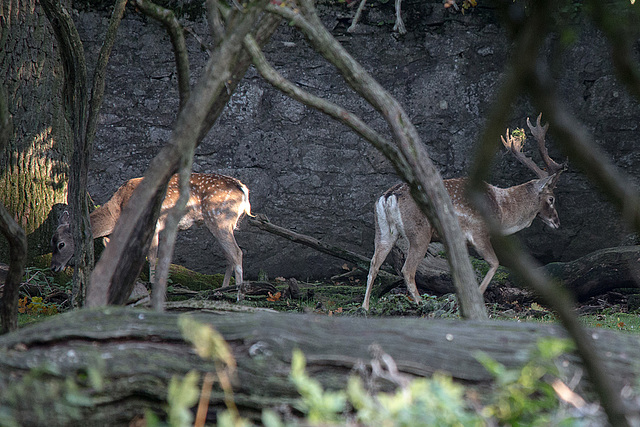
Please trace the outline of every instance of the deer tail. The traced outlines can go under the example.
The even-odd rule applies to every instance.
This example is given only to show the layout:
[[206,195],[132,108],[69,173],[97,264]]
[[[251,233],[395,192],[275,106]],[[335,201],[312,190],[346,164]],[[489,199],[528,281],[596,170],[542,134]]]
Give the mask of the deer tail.
[[249,199],[249,189],[243,184],[242,183],[241,188],[241,189],[244,195],[243,198],[243,202],[241,207],[241,211],[250,217],[255,217],[251,212],[251,207]]

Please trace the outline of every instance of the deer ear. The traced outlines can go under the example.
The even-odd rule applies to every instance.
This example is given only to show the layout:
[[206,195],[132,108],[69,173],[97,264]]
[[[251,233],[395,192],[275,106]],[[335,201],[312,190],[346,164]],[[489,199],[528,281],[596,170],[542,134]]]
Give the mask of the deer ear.
[[68,211],[66,210],[60,215],[59,220],[59,226],[65,225],[69,225],[70,221],[70,215]]
[[555,174],[550,176],[536,180],[535,179],[534,186],[534,187],[537,193],[541,193],[544,189],[548,187],[553,188],[555,185],[555,181],[557,180],[556,175],[558,175],[559,174]]
[[555,188],[555,187],[560,176],[564,169],[561,169],[550,177],[551,179],[550,184],[551,188]]

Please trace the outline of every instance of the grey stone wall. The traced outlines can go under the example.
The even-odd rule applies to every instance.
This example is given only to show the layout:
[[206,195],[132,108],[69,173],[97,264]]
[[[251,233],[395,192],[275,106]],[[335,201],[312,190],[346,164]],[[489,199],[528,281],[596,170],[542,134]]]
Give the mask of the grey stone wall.
[[[252,69],[232,98],[223,115],[197,151],[193,171],[215,171],[237,177],[250,187],[253,211],[268,215],[272,222],[369,256],[373,250],[373,203],[382,191],[399,180],[385,158],[345,127],[277,92]],[[447,15],[440,2],[407,2],[403,10],[410,34],[400,37],[390,31],[394,17],[392,4],[370,6],[354,34],[345,31],[353,11],[340,5],[320,10],[327,26],[364,67],[403,104],[444,177],[462,176],[471,162],[475,143],[509,55],[519,55],[506,43],[504,33],[489,9],[479,9],[465,15]],[[106,94],[90,174],[89,189],[96,203],[103,204],[126,179],[142,175],[151,158],[168,139],[178,105],[175,71],[169,40],[160,25],[129,13],[123,21],[108,70]],[[585,123],[599,143],[629,177],[629,185],[638,185],[640,178],[639,128],[640,107],[614,78],[604,37],[585,25],[578,42],[560,55],[549,53],[568,109]],[[622,244],[629,236],[614,210],[578,170],[571,167],[561,178],[556,192],[562,227],[553,232],[538,221],[519,235],[540,261],[570,260],[597,249]],[[340,104],[358,114],[379,131],[386,132],[385,123],[373,109],[346,87],[336,70],[308,48],[303,38],[284,23],[265,49],[268,58],[283,75],[308,90]],[[253,278],[262,270],[272,277],[282,275],[303,278],[325,277],[339,272],[343,262],[254,229],[244,222],[236,236],[245,253],[245,273]],[[205,273],[222,272],[224,262],[213,239],[204,227],[180,233],[174,262]],[[107,19],[104,14],[83,12],[76,18],[91,63],[97,52]],[[508,187],[533,178],[532,174],[512,159],[502,154],[496,158],[491,183]],[[525,127],[525,117],[538,115],[526,98],[514,105],[510,126]],[[189,38],[194,81],[208,56],[193,38]],[[206,39],[204,21],[188,22],[193,31]],[[562,159],[551,138],[551,157]]]

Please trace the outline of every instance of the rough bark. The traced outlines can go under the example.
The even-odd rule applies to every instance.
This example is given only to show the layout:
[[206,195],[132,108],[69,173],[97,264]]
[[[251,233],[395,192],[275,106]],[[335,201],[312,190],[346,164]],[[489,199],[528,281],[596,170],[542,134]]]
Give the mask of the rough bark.
[[105,70],[116,35],[118,27],[124,11],[126,0],[118,0],[115,4],[110,22],[98,59],[93,78],[93,86],[89,95],[87,76],[87,68],[84,55],[84,47],[74,23],[64,4],[47,0],[42,0],[41,3],[58,42],[58,49],[64,71],[63,103],[68,121],[73,133],[73,154],[71,159],[67,200],[73,220],[71,224],[75,246],[75,265],[71,300],[74,307],[81,307],[84,303],[85,295],[94,261],[93,242],[89,218],[90,200],[87,196],[87,180],[89,163],[91,160],[99,110],[102,103],[105,81]]
[[[4,87],[8,108],[13,115],[13,130],[8,143],[0,152],[0,200],[27,235],[29,259],[47,252],[51,235],[57,223],[56,215],[50,215],[54,204],[66,202],[67,161],[72,153],[71,131],[66,122],[61,97],[63,83],[61,65],[54,50],[54,37],[38,2],[25,0],[7,0],[0,3],[0,80]],[[0,239],[0,259],[9,260],[9,247],[4,239]]]
[[[5,333],[17,329],[18,289],[24,273],[27,251],[27,244],[25,232],[16,222],[6,209],[0,202],[0,231],[8,241],[10,261],[6,275],[2,279],[4,286],[0,303],[0,333]],[[0,149],[4,149],[13,134],[13,124],[11,115],[8,110],[4,88],[0,83]]]
[[93,244],[89,220],[89,201],[86,194],[88,164],[91,154],[91,144],[88,144],[86,125],[88,110],[89,92],[87,88],[87,73],[83,46],[72,19],[65,6],[56,1],[42,0],[41,4],[48,18],[58,43],[58,50],[63,66],[65,82],[62,95],[66,116],[73,135],[73,152],[70,163],[67,201],[73,221],[71,225],[75,246],[75,265],[71,300],[74,307],[83,306],[85,291],[93,263]]
[[[177,324],[178,315],[111,307],[106,309],[73,311],[0,338],[0,410],[25,425],[73,425],[81,421],[87,425],[126,425],[147,408],[161,412],[166,400],[168,380],[175,375],[182,377],[191,369],[203,373],[215,369],[212,362],[199,359],[189,345],[184,342]],[[475,352],[481,351],[508,367],[520,366],[538,338],[567,336],[559,325],[500,322],[473,322],[396,318],[379,319],[324,317],[290,314],[227,314],[223,316],[200,313],[192,315],[198,320],[214,326],[229,343],[238,366],[238,378],[234,385],[234,398],[243,416],[254,417],[263,409],[292,404],[298,395],[288,379],[292,350],[299,347],[307,357],[307,371],[326,387],[343,389],[353,368],[361,361],[367,364],[371,359],[369,347],[375,342],[396,361],[400,372],[416,376],[429,376],[437,371],[449,373],[457,380],[481,386],[491,386],[492,378],[474,357]],[[591,335],[594,344],[606,357],[604,371],[612,378],[617,390],[636,381],[639,355],[640,336],[595,330]],[[84,406],[76,405],[51,390],[64,391],[70,381],[76,384]],[[210,399],[209,416],[224,407],[222,392],[215,386]],[[100,374],[102,387],[91,386],[87,378],[91,372]],[[572,366],[578,363],[578,358],[568,354],[565,359]],[[389,384],[380,384],[386,390]],[[40,412],[37,407],[48,408]]]
[[19,295],[19,287],[23,277],[27,253],[27,242],[25,232],[15,221],[0,202],[0,231],[9,243],[9,254],[10,262],[9,267],[0,301],[0,334],[15,330],[18,326],[17,319],[17,315]]

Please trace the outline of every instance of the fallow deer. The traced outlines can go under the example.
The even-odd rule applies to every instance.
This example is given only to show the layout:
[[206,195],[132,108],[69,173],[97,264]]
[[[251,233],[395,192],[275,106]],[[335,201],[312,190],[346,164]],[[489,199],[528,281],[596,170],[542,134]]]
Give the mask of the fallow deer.
[[[234,231],[239,220],[243,214],[251,215],[248,188],[237,179],[217,174],[192,173],[190,180],[190,197],[185,208],[185,213],[178,225],[179,230],[185,230],[197,223],[204,223],[222,247],[224,255],[228,263],[223,282],[223,287],[228,286],[233,272],[238,289],[238,301],[244,297],[242,258],[242,252],[234,238]],[[111,234],[124,207],[142,178],[134,178],[122,185],[106,203],[90,213],[90,220],[93,237],[97,238],[107,236]],[[74,243],[69,224],[69,214],[66,210],[60,217],[59,224],[51,240],[52,250],[51,269],[55,272],[61,271],[74,256]],[[157,261],[158,235],[163,229],[168,210],[174,206],[179,196],[178,176],[174,175],[169,182],[148,255],[150,267],[150,281],[153,283]]]
[[[537,142],[541,156],[548,170],[541,170],[533,161],[522,153],[523,137],[511,135],[507,129],[506,137],[501,137],[503,144],[519,161],[533,171],[539,178],[508,188],[500,188],[485,183],[486,198],[489,202],[492,214],[499,222],[503,235],[509,235],[530,226],[536,216],[553,229],[559,228],[560,224],[555,205],[555,197],[553,191],[559,177],[565,166],[557,163],[551,159],[545,146],[545,137],[548,125],[541,126],[541,113],[534,127],[527,118],[527,124]],[[421,298],[415,284],[415,275],[418,265],[424,257],[431,241],[438,241],[440,237],[411,197],[408,185],[403,183],[390,188],[378,200],[375,207],[375,248],[369,271],[365,296],[362,307],[368,311],[371,290],[380,267],[399,238],[403,236],[408,242],[408,249],[402,271],[405,283],[411,295],[416,302],[420,302]],[[479,286],[481,293],[485,291],[498,268],[499,262],[490,241],[489,229],[479,213],[473,208],[465,197],[466,178],[444,180],[444,185],[450,196],[459,224],[468,244],[472,246],[482,258],[489,263],[490,268]]]

